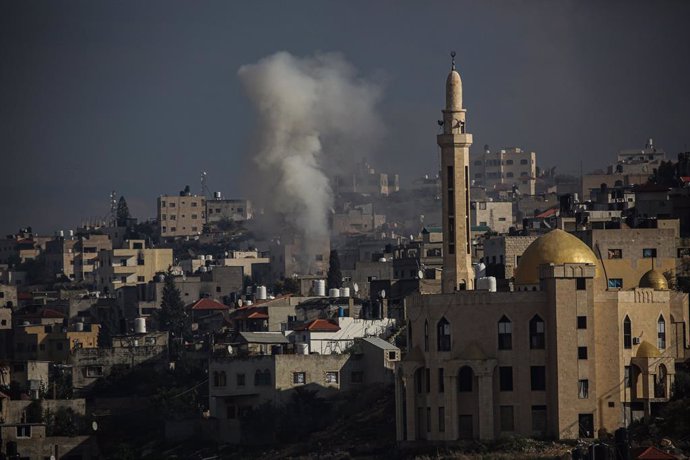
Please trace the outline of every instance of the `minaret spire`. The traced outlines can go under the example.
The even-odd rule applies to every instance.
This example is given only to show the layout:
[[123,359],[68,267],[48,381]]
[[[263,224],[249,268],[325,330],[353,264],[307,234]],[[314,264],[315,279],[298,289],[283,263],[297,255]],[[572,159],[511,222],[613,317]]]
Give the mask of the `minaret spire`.
[[471,242],[469,212],[470,203],[469,188],[469,148],[472,143],[472,135],[466,132],[466,111],[462,105],[462,82],[455,65],[456,52],[451,51],[451,68],[446,81],[446,105],[443,111],[443,133],[437,136],[437,142],[441,150],[441,156],[443,230],[444,245],[443,252],[442,292],[451,293],[457,290],[474,290],[474,272],[471,262]]

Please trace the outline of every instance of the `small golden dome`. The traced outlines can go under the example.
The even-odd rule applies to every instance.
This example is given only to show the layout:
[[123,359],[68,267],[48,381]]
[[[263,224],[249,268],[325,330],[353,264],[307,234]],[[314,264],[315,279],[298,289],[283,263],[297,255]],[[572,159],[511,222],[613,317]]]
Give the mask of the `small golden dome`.
[[668,282],[663,273],[655,269],[651,269],[642,276],[639,282],[639,288],[651,288],[655,290],[668,290]]
[[585,263],[597,265],[598,261],[596,256],[586,244],[576,237],[560,229],[555,229],[533,241],[527,248],[522,255],[515,273],[515,284],[539,284],[539,266],[545,264]]
[[648,341],[642,341],[638,348],[636,353],[636,357],[641,358],[656,358],[661,356],[659,349]]

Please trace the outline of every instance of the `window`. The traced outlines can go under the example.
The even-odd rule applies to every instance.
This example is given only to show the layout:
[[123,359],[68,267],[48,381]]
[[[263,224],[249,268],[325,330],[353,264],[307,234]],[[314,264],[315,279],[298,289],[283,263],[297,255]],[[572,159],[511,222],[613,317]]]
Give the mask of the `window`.
[[512,159],[508,159],[505,164],[508,165],[513,165],[513,163],[514,163]]
[[137,281],[140,282],[145,282],[145,277],[143,276],[137,276]]
[[582,379],[578,380],[578,398],[581,399],[587,399],[589,395],[589,383],[588,379]]
[[467,366],[464,366],[460,368],[458,375],[458,392],[473,392],[473,372],[471,368]]
[[502,316],[498,323],[498,350],[512,350],[512,323],[506,316]]
[[441,432],[445,432],[445,408],[443,407],[439,407],[438,410],[438,431]]
[[351,383],[356,384],[360,384],[364,382],[364,375],[362,371],[355,371],[351,372]]
[[298,384],[300,385],[305,384],[306,380],[306,373],[304,372],[293,372],[293,384]]
[[540,405],[535,405],[531,407],[532,425],[532,433],[542,436],[546,434],[546,406]]
[[500,431],[507,432],[514,431],[514,413],[513,406],[499,406],[500,418]]
[[608,249],[608,259],[621,259],[622,257],[622,249]]
[[101,366],[87,366],[86,369],[86,376],[89,377],[98,377],[103,376],[103,367]]
[[545,366],[531,366],[530,370],[531,384],[531,391],[545,391]]
[[625,349],[632,349],[632,330],[631,321],[627,315],[626,316],[623,323],[623,340]]
[[254,382],[254,386],[266,386],[271,385],[271,376],[270,371],[266,369],[265,371],[257,370],[255,371]]
[[513,178],[514,176],[515,175],[511,172],[507,172],[506,175],[507,178]]
[[229,405],[226,407],[226,411],[227,419],[235,419],[237,416],[237,409],[235,405]]
[[529,322],[530,340],[530,349],[545,349],[545,324],[543,320],[536,314]]
[[429,432],[431,431],[431,409],[432,408],[428,407],[426,409],[426,431]]
[[621,289],[623,284],[621,278],[609,278],[608,281],[608,288],[611,289]]
[[438,371],[438,391],[439,393],[443,393],[445,388],[444,385],[444,368],[439,368]]
[[172,208],[176,207],[176,203],[172,202],[169,204],[169,207],[173,207]]
[[578,347],[578,359],[580,360],[584,360],[588,359],[588,351],[586,346],[582,346]]
[[665,321],[662,314],[660,316],[657,323],[657,348],[662,349],[666,349],[666,340]]
[[499,369],[499,385],[500,391],[513,391],[513,371],[512,367],[508,366],[500,366]]
[[657,257],[657,252],[656,248],[643,248],[642,257],[645,258],[653,258]]
[[441,318],[437,325],[437,351],[450,351],[451,347],[451,339],[450,324],[445,318]]
[[197,207],[198,203],[196,201],[192,201],[191,204],[192,207]]
[[577,316],[577,329],[587,329],[587,317],[585,316]]
[[31,438],[31,425],[20,425],[16,426],[16,437],[19,438]]
[[337,384],[338,382],[338,372],[336,371],[327,371],[325,377],[325,382],[329,384]]
[[425,375],[426,393],[430,393],[431,384],[430,369],[431,368],[425,368]]
[[429,336],[428,325],[428,321],[425,320],[424,327],[424,348],[425,352],[429,352]]
[[594,420],[592,414],[578,414],[579,433],[579,437],[584,438],[592,438],[594,435]]
[[631,366],[625,366],[624,371],[624,380],[625,388],[630,388],[632,387],[632,383]]
[[528,160],[526,159],[521,159],[520,162],[521,165],[525,165],[528,164]]
[[238,373],[237,375],[236,373],[236,378],[237,386],[240,387],[244,387],[246,384],[246,377],[244,373]]
[[586,279],[584,278],[576,278],[576,289],[579,290],[586,290]]
[[389,351],[388,354],[388,359],[389,361],[393,361],[397,360],[397,352],[395,351]]

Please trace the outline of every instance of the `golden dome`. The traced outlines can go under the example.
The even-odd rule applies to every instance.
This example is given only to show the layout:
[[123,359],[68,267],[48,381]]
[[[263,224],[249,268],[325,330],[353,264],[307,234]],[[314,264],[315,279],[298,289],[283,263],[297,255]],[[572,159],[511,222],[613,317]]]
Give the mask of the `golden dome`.
[[651,269],[642,276],[639,282],[639,288],[652,288],[656,290],[668,290],[668,282],[663,273],[655,269]]
[[539,237],[529,245],[520,258],[515,274],[515,284],[539,284],[539,267],[543,264],[585,263],[597,265],[597,258],[590,248],[578,238],[560,229],[555,229],[546,234]]
[[642,341],[638,348],[636,353],[636,357],[641,358],[655,358],[660,357],[661,354],[658,348],[649,342],[647,341]]

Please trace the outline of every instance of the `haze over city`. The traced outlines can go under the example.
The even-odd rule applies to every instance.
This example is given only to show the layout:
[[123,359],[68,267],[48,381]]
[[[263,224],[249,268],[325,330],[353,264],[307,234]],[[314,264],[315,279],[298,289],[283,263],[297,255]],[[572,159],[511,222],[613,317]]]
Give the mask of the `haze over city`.
[[[617,150],[642,147],[649,136],[671,155],[687,149],[690,114],[688,1],[649,2],[317,2],[45,2],[2,1],[0,8],[0,149],[7,174],[0,187],[5,200],[0,230],[4,235],[27,225],[45,235],[109,213],[108,195],[113,190],[126,197],[133,215],[143,220],[155,216],[156,196],[177,191],[187,183],[197,192],[201,171],[208,171],[208,186],[227,195],[250,195],[252,184],[243,179],[253,173],[251,137],[261,130],[238,70],[282,51],[301,59],[324,53],[337,53],[352,66],[357,78],[373,82],[381,91],[372,108],[381,124],[381,139],[367,156],[374,167],[400,174],[403,185],[424,174],[436,175],[438,151],[433,141],[443,101],[442,79],[449,66],[448,51],[456,50],[474,135],[473,154],[481,152],[486,143],[493,149],[516,145],[539,153],[539,166],[573,174],[606,167]],[[360,152],[352,151],[353,160],[359,160]]]

